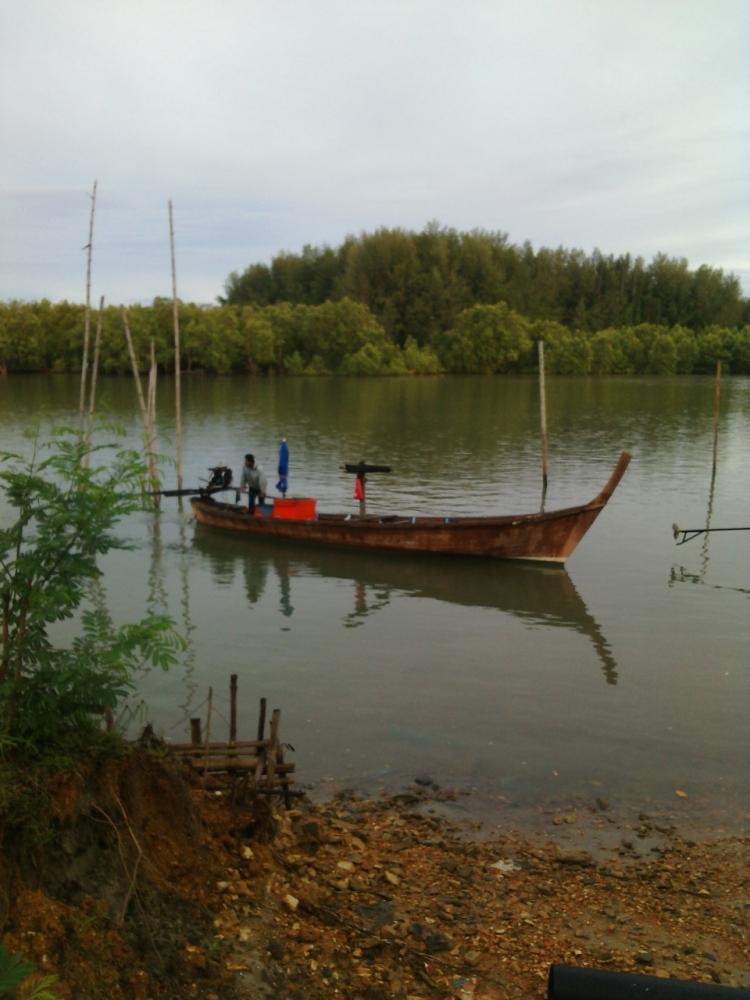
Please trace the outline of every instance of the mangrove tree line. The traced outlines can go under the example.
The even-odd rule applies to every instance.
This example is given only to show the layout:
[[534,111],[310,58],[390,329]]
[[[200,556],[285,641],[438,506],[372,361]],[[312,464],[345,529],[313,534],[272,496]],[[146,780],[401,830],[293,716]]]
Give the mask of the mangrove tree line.
[[[718,359],[730,373],[750,374],[750,325],[738,328],[710,325],[696,331],[680,324],[641,323],[634,326],[613,326],[591,332],[573,329],[555,320],[528,318],[504,303],[471,306],[461,311],[449,329],[437,331],[426,343],[408,336],[402,346],[395,342],[367,306],[346,298],[317,305],[282,303],[262,307],[225,305],[205,308],[189,304],[180,304],[182,369],[188,371],[273,373],[291,375],[389,375],[455,373],[489,374],[534,372],[537,364],[536,340],[545,340],[547,369],[557,374],[685,374],[713,372]],[[36,303],[0,303],[0,372],[80,372],[84,306],[43,301]],[[129,307],[129,325],[142,370],[147,369],[150,341],[153,336],[160,370],[170,373],[174,366],[172,307],[170,300],[157,300],[150,306]],[[128,373],[130,366],[120,307],[107,307],[103,313],[100,369],[106,374]]]

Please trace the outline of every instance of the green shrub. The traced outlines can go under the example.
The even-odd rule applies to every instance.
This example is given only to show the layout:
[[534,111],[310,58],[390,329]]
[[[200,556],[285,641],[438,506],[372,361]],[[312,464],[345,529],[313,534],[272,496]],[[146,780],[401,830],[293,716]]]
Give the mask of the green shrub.
[[[184,645],[167,617],[150,615],[138,623],[115,627],[97,592],[98,558],[112,549],[128,547],[111,531],[121,517],[143,506],[144,467],[135,453],[102,446],[91,449],[72,431],[58,433],[47,446],[36,443],[29,463],[17,455],[0,452],[0,489],[8,506],[17,513],[14,522],[0,529],[0,620],[3,628],[0,649],[0,741],[22,741],[35,748],[60,739],[65,733],[97,726],[103,712],[111,712],[133,687],[133,675],[146,662],[166,669],[175,660],[177,650]],[[68,648],[53,646],[49,633],[51,625],[78,614],[81,630]]]

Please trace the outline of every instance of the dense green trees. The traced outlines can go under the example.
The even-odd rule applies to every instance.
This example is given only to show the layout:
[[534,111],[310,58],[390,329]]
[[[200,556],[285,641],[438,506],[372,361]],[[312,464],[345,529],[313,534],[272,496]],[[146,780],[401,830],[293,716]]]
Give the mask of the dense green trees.
[[[512,245],[504,233],[479,231],[461,233],[432,223],[419,233],[387,228],[347,239],[338,249],[305,246],[300,254],[279,253],[269,265],[257,264],[229,276],[221,306],[206,308],[180,303],[183,367],[190,371],[302,374],[435,374],[441,372],[494,373],[534,371],[536,364],[535,340],[544,339],[550,372],[562,374],[680,374],[712,372],[718,359],[734,373],[750,373],[750,301],[742,297],[737,278],[704,265],[691,273],[685,261],[658,254],[648,266],[641,258],[568,250]],[[83,318],[82,306],[45,302],[0,304],[0,371],[77,371],[80,365]],[[132,306],[128,316],[138,356],[145,368],[152,336],[159,365],[168,372],[174,366],[171,300],[157,298],[150,307]],[[130,367],[119,308],[106,308],[103,320],[102,368],[105,373],[126,372]]]
[[615,256],[559,248],[534,250],[528,242],[522,246],[511,245],[505,233],[478,231],[462,233],[432,223],[420,232],[383,228],[369,234],[348,238],[338,249],[305,247],[300,254],[280,253],[269,266],[257,264],[229,276],[225,286],[225,303],[265,305],[284,302],[312,305],[348,297],[367,306],[394,342],[401,347],[410,336],[420,344],[429,343],[439,333],[452,329],[460,312],[474,305],[493,305],[501,301],[529,319],[553,319],[571,328],[591,333],[601,329],[650,323],[670,327],[680,324],[697,331],[709,326],[734,327],[750,323],[750,303],[743,298],[737,278],[705,265],[691,272],[685,260],[657,255],[650,264],[626,254]]
[[[696,331],[680,324],[642,323],[630,326],[610,325],[593,332],[577,330],[553,319],[530,319],[504,302],[471,305],[459,311],[449,329],[436,331],[427,341],[410,336],[399,346],[366,306],[350,297],[317,305],[282,303],[265,306],[228,306],[205,308],[183,303],[180,307],[183,367],[187,371],[273,373],[293,375],[341,374],[362,375],[462,373],[528,373],[537,370],[536,340],[544,339],[549,373],[603,375],[712,373],[719,359],[727,372],[750,375],[750,324],[738,329],[713,324]],[[0,303],[0,371],[79,371],[83,332],[83,306],[43,303]],[[144,371],[148,363],[150,337],[154,338],[157,360],[163,372],[174,370],[171,303],[157,299],[152,306],[130,307],[128,315],[136,352]],[[104,311],[101,362],[105,374],[131,371],[119,308],[111,307]]]

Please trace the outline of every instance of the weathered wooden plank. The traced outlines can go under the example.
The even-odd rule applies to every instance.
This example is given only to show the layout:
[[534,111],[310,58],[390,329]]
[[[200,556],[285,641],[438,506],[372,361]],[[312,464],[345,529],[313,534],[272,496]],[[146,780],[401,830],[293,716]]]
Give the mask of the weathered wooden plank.
[[[194,755],[198,752],[221,750],[223,751],[230,749],[228,742],[213,742],[197,747],[191,743],[179,743],[167,744],[170,750],[179,755]],[[241,750],[247,748],[256,748],[260,746],[266,746],[269,740],[253,740],[251,741],[235,741],[230,748],[233,750]]]
[[[222,770],[250,771],[256,768],[258,762],[256,758],[236,758],[228,757],[224,758],[207,759],[203,758],[188,759],[191,766],[197,770],[224,771]],[[277,764],[274,769],[274,773],[292,773],[296,767],[294,763]]]

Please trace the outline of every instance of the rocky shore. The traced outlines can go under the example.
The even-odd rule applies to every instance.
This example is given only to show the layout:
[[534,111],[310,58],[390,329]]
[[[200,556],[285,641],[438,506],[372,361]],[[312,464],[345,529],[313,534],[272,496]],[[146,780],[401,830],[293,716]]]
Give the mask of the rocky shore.
[[396,796],[365,799],[348,792],[322,804],[294,799],[295,809],[271,808],[260,798],[231,802],[227,795],[191,790],[168,757],[139,752],[93,776],[80,776],[55,788],[47,842],[23,859],[6,836],[0,864],[0,913],[5,947],[36,963],[40,975],[57,974],[54,996],[132,1000],[167,998],[310,1000],[339,997],[355,1000],[407,1000],[442,997],[469,1000],[543,1000],[548,970],[552,962],[750,988],[750,888],[748,838],[733,836],[696,840],[646,813],[617,820],[604,800],[548,814],[545,832],[512,831],[507,824],[488,829],[446,818],[452,796],[425,779]]
[[[505,831],[479,837],[477,831],[454,825],[438,815],[441,792],[417,786],[407,793],[383,800],[365,800],[352,795],[282,815],[273,842],[241,844],[218,886],[222,906],[216,917],[217,934],[229,945],[238,979],[252,985],[248,996],[303,998],[340,996],[368,1000],[441,996],[472,1000],[545,997],[549,964],[560,963],[737,986],[750,986],[748,840],[733,838],[702,843],[682,838],[674,827],[658,826],[644,813],[626,827],[611,819],[601,799],[586,816],[559,812],[550,816],[550,837]],[[566,846],[560,830],[602,828],[615,846],[596,850]]]

